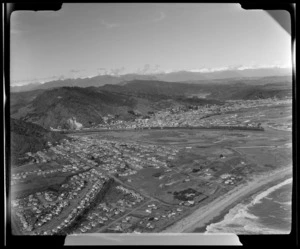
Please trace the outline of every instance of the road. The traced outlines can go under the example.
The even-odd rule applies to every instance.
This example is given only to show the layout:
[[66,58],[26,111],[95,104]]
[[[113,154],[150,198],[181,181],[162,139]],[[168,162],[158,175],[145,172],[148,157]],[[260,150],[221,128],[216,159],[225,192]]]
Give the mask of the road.
[[276,146],[272,145],[273,146],[252,146],[238,147],[232,147],[233,149],[238,148],[236,149],[241,148],[265,148],[263,147],[272,148],[277,148],[280,146]]
[[121,180],[114,176],[110,174],[109,175],[110,177],[114,179],[114,180],[122,185],[123,185],[130,189],[134,189],[137,192],[142,193],[142,195],[143,195],[150,199],[150,200],[160,202],[168,206],[173,206],[173,205],[156,198],[147,194],[146,192],[141,190],[137,191],[134,187],[127,184],[121,181]]

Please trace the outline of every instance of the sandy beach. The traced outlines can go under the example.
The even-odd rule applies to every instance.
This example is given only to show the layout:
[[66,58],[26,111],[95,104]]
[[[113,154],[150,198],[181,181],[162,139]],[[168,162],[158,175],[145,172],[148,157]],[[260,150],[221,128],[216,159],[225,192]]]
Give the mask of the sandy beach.
[[192,232],[196,228],[206,227],[210,221],[224,213],[225,216],[225,213],[223,212],[233,205],[236,205],[241,199],[253,194],[266,186],[287,176],[292,174],[292,165],[258,176],[254,179],[235,188],[224,195],[219,197],[208,204],[198,209],[188,216],[177,222],[160,232],[165,233],[171,233]]

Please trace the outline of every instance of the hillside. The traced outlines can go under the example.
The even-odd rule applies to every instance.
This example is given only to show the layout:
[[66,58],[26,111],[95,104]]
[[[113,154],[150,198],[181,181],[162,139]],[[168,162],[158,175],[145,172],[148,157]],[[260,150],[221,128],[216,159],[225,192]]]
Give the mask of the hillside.
[[32,101],[40,94],[45,90],[38,89],[40,90],[27,91],[25,92],[15,93],[11,93],[10,96],[10,113],[13,114],[14,114],[23,107],[27,105]]
[[[188,93],[196,91],[200,91],[203,87],[196,84],[190,84],[175,82],[177,83],[161,81],[153,80],[134,80],[121,84],[123,85],[118,88],[120,91],[121,89],[126,92],[130,92],[133,94],[139,94],[158,95],[179,96],[184,95]],[[103,89],[108,89],[108,86],[103,86]],[[115,89],[117,89],[116,86]]]
[[11,118],[10,121],[11,140],[12,164],[14,167],[24,162],[23,161],[22,158],[26,152],[35,152],[40,151],[49,146],[46,143],[51,142],[53,144],[60,142],[63,139],[67,138],[66,136],[60,133],[50,131],[36,124],[31,123]]
[[254,85],[243,83],[234,83],[236,84],[222,85],[218,85],[209,93],[212,93],[206,97],[215,99],[224,100],[238,100],[238,99],[242,100],[261,99],[277,97],[277,98],[292,97],[292,85],[279,83],[267,84],[261,85],[263,84]]
[[102,117],[108,114],[120,114],[125,113],[136,105],[136,100],[128,97],[121,96],[94,88],[62,87],[64,88],[58,88],[46,91],[42,93],[25,106],[17,111],[13,110],[13,117],[22,119],[31,122],[36,123],[46,128],[55,128],[59,127],[64,128],[71,128],[67,126],[74,117],[78,124],[87,127],[95,123],[102,123]]
[[174,107],[178,105],[203,105],[211,103],[219,103],[218,101],[202,99],[194,99],[185,97],[183,89],[187,89],[185,84],[173,83],[146,81],[134,81],[122,86],[113,86],[80,88],[78,87],[65,87],[42,91],[39,95],[34,91],[26,93],[26,98],[23,96],[25,93],[14,93],[11,97],[13,105],[11,105],[11,117],[38,124],[48,129],[52,128],[73,129],[85,127],[91,127],[104,122],[104,118],[110,117],[120,120],[131,120],[136,118],[136,114],[146,116],[150,112],[157,111],[165,108]]
[[215,104],[221,105],[226,100],[270,98],[275,97],[279,98],[292,96],[292,85],[283,78],[264,78],[248,80],[240,79],[209,82],[199,84],[177,83],[165,82],[154,80],[135,80],[116,85],[107,85],[100,87],[64,87],[47,90],[39,90],[11,94],[11,117],[38,124],[48,129],[52,128],[59,129],[79,129],[85,127],[94,127],[95,125],[102,124],[108,120],[131,120],[135,119],[137,115],[146,117],[149,113],[170,107],[198,105]]
[[[62,87],[44,91],[38,95],[22,107],[18,108],[17,102],[18,94],[12,96],[14,104],[11,109],[11,113],[12,117],[35,123],[47,128],[61,128],[65,129],[85,127],[89,127],[103,123],[103,118],[111,115],[121,120],[128,120],[136,118],[132,111],[145,115],[150,111],[154,111],[161,108],[158,102],[163,98],[153,100],[127,93],[109,91],[101,88],[91,87],[86,88],[72,87]],[[176,104],[173,100],[167,103],[168,107]],[[167,100],[164,97],[163,101]]]
[[204,93],[206,98],[209,99],[219,100],[250,99],[277,97],[279,98],[289,96],[291,97],[292,89],[292,85],[291,80],[287,77],[282,76],[280,77],[268,77],[249,79],[230,79],[205,81],[200,84],[194,83],[186,83],[154,81],[137,81],[137,80],[125,83],[120,86],[103,86],[104,89],[118,91],[129,92],[142,95],[165,96],[170,96],[174,97],[183,96],[187,97],[196,96],[201,99]]

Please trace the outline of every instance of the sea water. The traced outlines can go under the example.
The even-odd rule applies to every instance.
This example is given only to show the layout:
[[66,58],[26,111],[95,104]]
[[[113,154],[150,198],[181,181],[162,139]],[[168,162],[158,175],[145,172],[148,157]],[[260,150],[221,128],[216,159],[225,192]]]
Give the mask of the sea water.
[[229,210],[228,214],[225,215],[224,219],[219,222],[208,225],[205,233],[224,233],[247,234],[289,234],[291,231],[291,225],[292,219],[291,215],[292,211],[291,205],[292,195],[292,177],[254,196],[247,201],[239,204]]

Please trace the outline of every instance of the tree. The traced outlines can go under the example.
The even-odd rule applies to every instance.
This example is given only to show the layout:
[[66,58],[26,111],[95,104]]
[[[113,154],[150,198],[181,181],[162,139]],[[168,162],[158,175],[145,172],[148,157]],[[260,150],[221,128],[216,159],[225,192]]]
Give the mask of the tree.
[[128,113],[134,115],[135,115],[135,112],[133,110],[129,110]]

